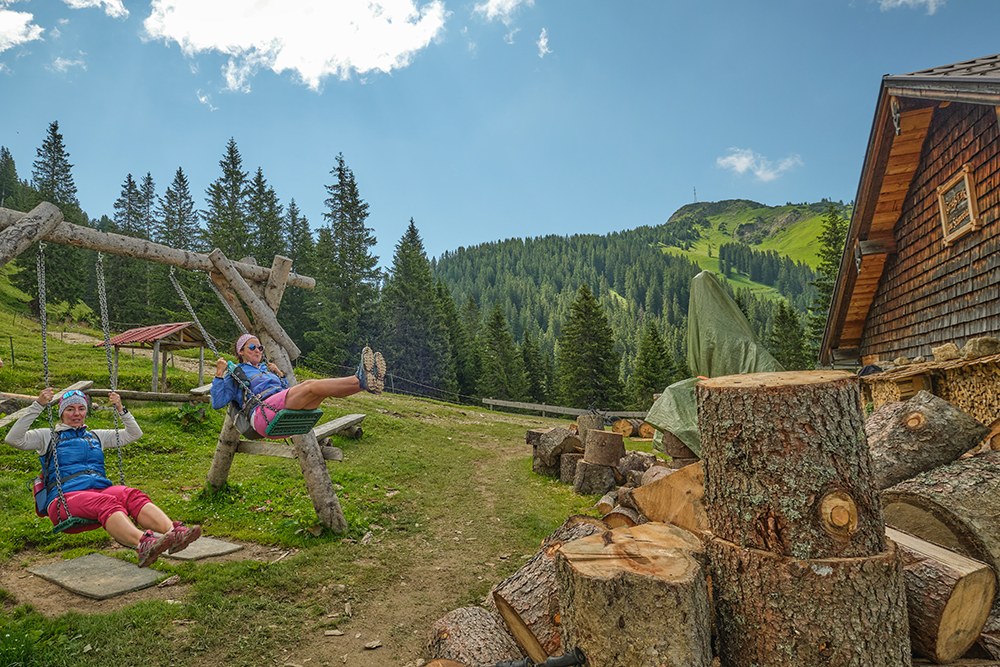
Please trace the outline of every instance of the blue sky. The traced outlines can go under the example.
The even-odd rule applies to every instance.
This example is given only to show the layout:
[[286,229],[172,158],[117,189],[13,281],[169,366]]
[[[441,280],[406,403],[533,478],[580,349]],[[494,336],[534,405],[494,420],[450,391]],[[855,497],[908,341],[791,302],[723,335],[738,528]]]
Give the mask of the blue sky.
[[111,213],[127,174],[152,174],[161,195],[181,166],[201,207],[206,187],[221,174],[219,162],[228,139],[234,137],[250,174],[259,166],[284,205],[293,197],[314,228],[321,226],[329,174],[339,151],[354,172],[378,241],[375,252],[385,266],[412,216],[430,254],[510,237],[603,233],[662,223],[684,203],[744,197],[767,204],[854,198],[881,78],[1000,52],[993,28],[1000,16],[997,0],[733,0],[592,2],[588,0],[382,0],[154,0],[0,0],[0,144],[12,151],[21,178],[27,178],[50,121],[58,120],[70,155],[81,205],[92,218]]

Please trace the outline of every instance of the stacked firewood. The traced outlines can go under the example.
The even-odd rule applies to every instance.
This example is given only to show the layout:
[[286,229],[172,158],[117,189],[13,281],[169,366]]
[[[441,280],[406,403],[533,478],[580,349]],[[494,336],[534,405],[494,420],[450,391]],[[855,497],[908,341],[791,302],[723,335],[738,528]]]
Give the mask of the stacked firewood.
[[493,588],[484,606],[455,610],[436,623],[428,650],[430,659],[448,659],[469,667],[491,667],[502,660],[535,665],[578,648],[592,667],[623,665],[727,667],[814,665],[876,667],[940,664],[1000,667],[1000,603],[994,606],[1000,560],[1000,451],[962,457],[991,432],[965,412],[924,391],[908,401],[886,404],[865,420],[857,377],[842,373],[808,372],[736,376],[701,382],[697,389],[704,460],[675,470],[649,454],[618,449],[617,434],[594,426],[579,433],[528,432],[537,457],[562,476],[561,457],[575,454],[573,482],[582,463],[609,468],[613,484],[595,507],[602,518],[571,516],[518,571]]

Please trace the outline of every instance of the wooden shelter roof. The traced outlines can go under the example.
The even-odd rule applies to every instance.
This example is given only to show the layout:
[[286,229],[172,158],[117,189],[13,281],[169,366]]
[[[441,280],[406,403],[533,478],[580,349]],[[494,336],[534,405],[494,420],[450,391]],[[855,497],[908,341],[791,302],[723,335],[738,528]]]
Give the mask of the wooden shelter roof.
[[820,351],[820,363],[826,364],[859,359],[859,350],[866,320],[878,287],[888,255],[896,251],[894,229],[902,211],[903,204],[920,163],[921,154],[935,107],[942,103],[956,102],[1000,106],[1000,54],[900,75],[887,75],[883,77],[852,215]]
[[[111,338],[110,343],[116,347],[135,348],[152,348],[155,343],[159,342],[160,351],[166,351],[202,347],[207,347],[208,343],[197,325],[193,322],[181,322],[177,323],[161,324],[131,329]],[[103,346],[105,342],[101,341],[95,347]]]

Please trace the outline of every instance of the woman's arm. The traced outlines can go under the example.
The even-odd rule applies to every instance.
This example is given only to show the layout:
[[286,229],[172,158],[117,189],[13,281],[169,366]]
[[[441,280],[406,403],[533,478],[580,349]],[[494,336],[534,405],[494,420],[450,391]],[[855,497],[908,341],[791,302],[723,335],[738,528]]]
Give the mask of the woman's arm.
[[98,437],[102,444],[102,449],[120,447],[140,439],[143,433],[133,415],[123,407],[118,393],[112,392],[109,396],[109,400],[120,416],[125,427],[124,431],[111,429],[102,429],[91,431]]
[[238,406],[242,407],[242,393],[238,388],[235,381],[230,376],[220,377],[216,376],[213,380],[210,394],[211,400],[211,405],[213,409],[218,409],[226,407],[229,403],[235,400]]
[[[31,425],[42,412],[52,395],[52,389],[46,389],[40,394],[39,399],[43,399],[45,403],[40,403],[38,399],[30,405],[25,412],[12,426],[5,438],[6,443],[23,451],[35,451],[42,455],[45,451],[51,434],[50,429],[42,429],[28,430]],[[48,391],[48,398],[44,397]]]

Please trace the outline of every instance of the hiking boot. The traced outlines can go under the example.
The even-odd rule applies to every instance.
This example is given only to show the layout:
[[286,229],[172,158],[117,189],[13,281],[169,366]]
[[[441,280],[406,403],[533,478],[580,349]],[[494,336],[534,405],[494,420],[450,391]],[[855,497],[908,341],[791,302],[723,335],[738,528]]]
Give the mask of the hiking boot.
[[182,521],[173,521],[173,528],[168,534],[173,536],[173,543],[169,548],[167,554],[174,554],[186,548],[192,543],[201,537],[202,533],[202,528],[198,525],[190,527],[185,526]]
[[[361,361],[357,370],[356,375],[359,381],[359,385],[361,389],[377,395],[382,392],[383,383],[375,376],[376,356],[367,345],[362,351]],[[384,361],[383,363],[383,373],[384,371]]]
[[384,389],[384,380],[386,372],[386,364],[381,352],[375,352],[374,357],[374,367],[373,372],[375,384],[377,389],[374,393],[381,394]]
[[173,543],[173,538],[171,533],[158,537],[150,530],[146,530],[140,539],[139,544],[136,548],[139,568],[147,567],[157,560],[158,556],[171,547]]

